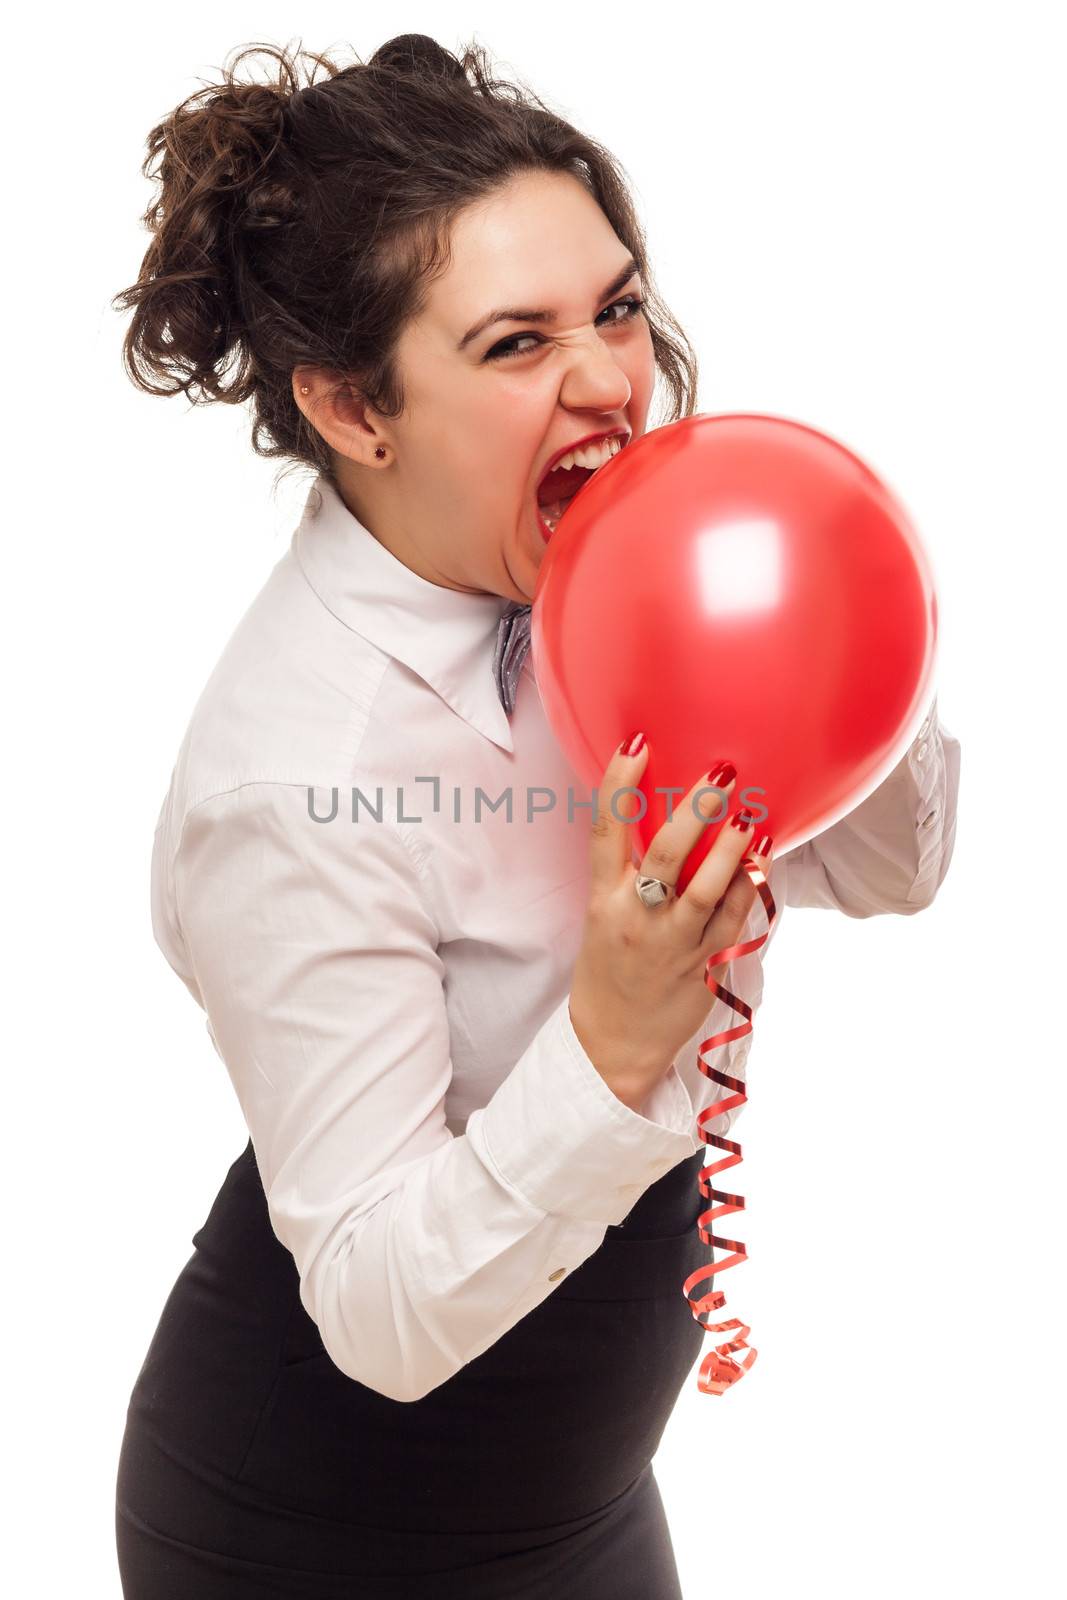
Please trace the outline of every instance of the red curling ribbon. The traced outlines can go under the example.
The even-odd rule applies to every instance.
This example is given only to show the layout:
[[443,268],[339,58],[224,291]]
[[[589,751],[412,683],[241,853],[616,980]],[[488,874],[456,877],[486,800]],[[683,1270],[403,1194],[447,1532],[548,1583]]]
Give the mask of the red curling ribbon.
[[[704,975],[707,987],[746,1019],[742,1024],[704,1039],[698,1047],[698,1068],[706,1077],[733,1091],[702,1110],[696,1119],[700,1139],[730,1153],[713,1164],[702,1168],[697,1178],[703,1198],[721,1202],[700,1214],[696,1223],[702,1243],[732,1252],[690,1274],[681,1287],[695,1319],[710,1333],[725,1333],[736,1329],[733,1336],[705,1355],[698,1371],[698,1387],[701,1392],[720,1396],[741,1379],[757,1358],[757,1350],[746,1345],[750,1328],[735,1317],[718,1323],[702,1322],[702,1314],[716,1311],[725,1305],[725,1295],[720,1288],[694,1300],[690,1292],[693,1286],[746,1259],[747,1253],[743,1242],[711,1233],[704,1224],[745,1208],[744,1196],[709,1187],[708,1178],[742,1161],[741,1144],[705,1131],[702,1124],[747,1101],[743,1082],[710,1066],[702,1059],[704,1052],[752,1032],[752,1008],[709,975],[711,968],[758,949],[768,939],[777,911],[766,876],[757,860],[745,857],[741,864],[759,893],[767,916],[768,928],[758,938],[719,950],[707,958]],[[748,1353],[740,1363],[733,1356],[744,1348]]]

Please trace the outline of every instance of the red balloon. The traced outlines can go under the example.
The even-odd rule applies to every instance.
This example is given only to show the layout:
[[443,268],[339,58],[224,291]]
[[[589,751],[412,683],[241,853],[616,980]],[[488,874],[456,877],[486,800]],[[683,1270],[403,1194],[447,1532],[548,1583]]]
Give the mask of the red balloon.
[[[606,810],[603,771],[623,736],[642,728],[651,748],[641,786],[646,810],[634,824],[643,852],[668,814],[668,787],[674,807],[720,758],[732,760],[739,774],[728,809],[748,800],[759,819],[755,833],[772,832],[776,857],[825,829],[860,803],[900,761],[929,706],[937,642],[937,601],[931,564],[905,510],[872,469],[835,439],[806,425],[775,416],[726,414],[687,417],[637,438],[582,485],[546,548],[533,599],[530,640],[535,676],[548,721],[572,765]],[[728,815],[726,796],[687,861],[678,883],[683,889]]]

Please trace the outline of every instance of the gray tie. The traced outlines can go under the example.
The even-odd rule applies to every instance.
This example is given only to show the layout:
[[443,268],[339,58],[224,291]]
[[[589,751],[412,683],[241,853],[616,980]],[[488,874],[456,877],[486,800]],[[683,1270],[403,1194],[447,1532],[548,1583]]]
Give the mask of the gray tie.
[[494,657],[493,668],[499,698],[509,718],[513,712],[519,679],[530,644],[530,619],[532,605],[511,601],[501,615]]

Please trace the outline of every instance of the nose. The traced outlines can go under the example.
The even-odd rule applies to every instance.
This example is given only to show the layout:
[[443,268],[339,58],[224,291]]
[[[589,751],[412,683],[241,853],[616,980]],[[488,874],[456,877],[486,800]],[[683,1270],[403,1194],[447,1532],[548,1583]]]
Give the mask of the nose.
[[593,330],[586,338],[573,346],[560,389],[560,402],[569,410],[609,411],[622,409],[630,402],[631,386],[625,372],[600,336]]

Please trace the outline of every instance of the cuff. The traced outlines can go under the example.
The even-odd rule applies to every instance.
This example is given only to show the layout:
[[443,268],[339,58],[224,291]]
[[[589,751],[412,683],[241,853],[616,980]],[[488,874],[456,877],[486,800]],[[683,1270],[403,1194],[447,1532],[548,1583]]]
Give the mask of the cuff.
[[673,1065],[637,1113],[615,1096],[580,1044],[571,1021],[567,994],[485,1106],[470,1115],[465,1132],[483,1147],[503,1182],[542,1211],[611,1226],[622,1221],[646,1189],[700,1146],[692,1133],[694,1118],[689,1096]]
[[[908,904],[920,908],[930,903],[943,877],[954,831],[955,813],[954,763],[958,745],[940,724],[936,696],[906,755],[906,764],[915,788],[912,817],[917,845],[917,863],[915,876],[906,896]],[[951,765],[949,743],[953,746]]]

